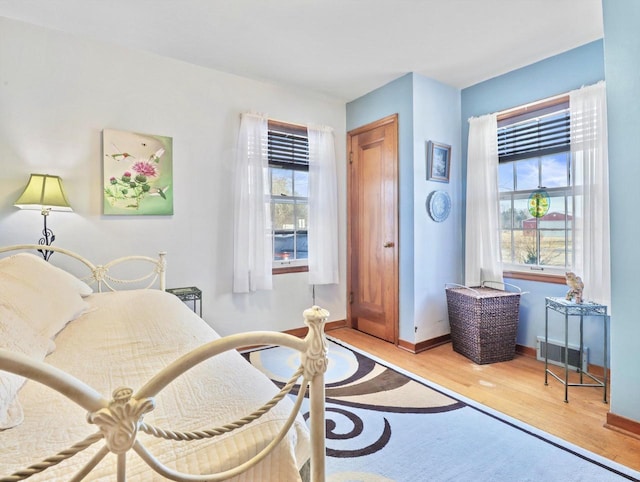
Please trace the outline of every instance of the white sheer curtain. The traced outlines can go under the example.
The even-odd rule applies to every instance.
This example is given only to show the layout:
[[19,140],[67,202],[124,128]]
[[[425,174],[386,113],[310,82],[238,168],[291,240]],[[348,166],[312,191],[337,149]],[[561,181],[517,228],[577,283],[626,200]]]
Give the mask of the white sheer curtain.
[[503,281],[500,241],[500,216],[498,182],[497,114],[489,114],[479,117],[470,119],[467,164],[467,192],[465,246],[465,285],[476,286],[482,281]]
[[308,126],[309,154],[309,183],[308,242],[309,284],[331,284],[339,282],[338,251],[338,202],[337,173],[333,129],[325,127]]
[[237,148],[237,153],[234,176],[234,265],[233,292],[244,293],[259,290],[270,290],[272,286],[272,268],[273,242],[271,230],[270,202],[268,180],[268,117],[256,114],[246,113],[241,115],[241,122]]
[[574,241],[575,249],[574,270],[577,275],[581,276],[585,285],[584,292],[585,298],[610,306],[611,290],[610,257],[608,153],[606,96],[605,81],[570,92],[571,152],[575,173],[576,194],[575,198],[576,206],[574,224]]

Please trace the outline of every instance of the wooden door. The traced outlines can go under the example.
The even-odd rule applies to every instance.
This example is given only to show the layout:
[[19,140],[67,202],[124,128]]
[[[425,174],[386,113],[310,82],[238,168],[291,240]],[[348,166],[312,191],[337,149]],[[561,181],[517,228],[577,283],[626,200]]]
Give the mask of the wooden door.
[[347,145],[349,158],[348,171],[348,296],[349,303],[347,314],[350,325],[354,328],[390,342],[398,343],[398,203],[397,197],[398,171],[397,115],[393,115],[349,132]]

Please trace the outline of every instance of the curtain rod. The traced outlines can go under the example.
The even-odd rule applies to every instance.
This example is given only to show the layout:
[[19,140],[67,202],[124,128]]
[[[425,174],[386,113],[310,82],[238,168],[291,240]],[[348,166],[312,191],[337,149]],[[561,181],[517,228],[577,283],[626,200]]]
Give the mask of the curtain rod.
[[307,125],[303,124],[295,123],[287,121],[276,119],[269,117],[268,116],[268,121],[273,122],[279,124],[287,125],[301,128],[302,129],[307,129]]
[[266,118],[268,122],[271,122],[285,126],[289,126],[295,129],[298,129],[308,131],[309,127],[317,128],[322,129],[327,129],[333,132],[334,129],[332,127],[318,124],[303,124],[291,122],[273,118],[265,114],[252,112],[246,112],[246,114],[250,114]]
[[316,124],[312,123],[308,124],[301,124],[289,122],[271,118],[268,118],[268,121],[284,126],[288,126],[293,129],[297,129],[302,130],[308,132],[310,128],[312,129],[316,129],[327,132],[334,132],[334,128],[330,126],[322,124]]
[[530,108],[535,106],[537,108],[544,104],[550,104],[564,99],[568,100],[569,96],[569,93],[563,93],[543,99],[531,102],[527,104],[506,109],[502,111],[497,112],[497,120],[500,120],[511,117],[517,113],[523,112],[521,113],[527,112]]
[[300,128],[301,129],[307,129],[307,125],[296,123],[291,122],[273,118],[264,113],[260,113],[252,111],[248,111],[240,114],[240,116],[247,114],[260,117],[265,118],[270,122],[273,122],[278,124],[287,125]]

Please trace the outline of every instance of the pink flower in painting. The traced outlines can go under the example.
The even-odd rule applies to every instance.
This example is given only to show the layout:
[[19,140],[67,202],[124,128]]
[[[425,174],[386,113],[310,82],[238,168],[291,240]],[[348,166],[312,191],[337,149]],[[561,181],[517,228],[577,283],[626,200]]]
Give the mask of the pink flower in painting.
[[149,177],[153,177],[157,176],[158,172],[155,166],[149,162],[144,161],[140,161],[135,163],[131,168],[137,173]]

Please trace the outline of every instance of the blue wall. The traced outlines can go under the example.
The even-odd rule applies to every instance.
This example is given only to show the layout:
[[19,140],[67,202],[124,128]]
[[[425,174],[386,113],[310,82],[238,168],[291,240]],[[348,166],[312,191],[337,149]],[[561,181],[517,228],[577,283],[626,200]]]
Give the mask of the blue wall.
[[605,78],[603,40],[598,40],[569,51],[463,89],[461,93],[462,105],[461,113],[462,127],[463,165],[466,174],[466,156],[468,141],[468,118],[496,112],[565,93],[585,85],[593,84]]
[[[464,201],[469,118],[503,110],[567,92],[604,79],[606,70],[608,103],[612,250],[612,285],[611,368],[616,377],[611,388],[611,412],[640,422],[640,385],[637,374],[640,358],[637,342],[640,337],[640,322],[637,318],[637,272],[640,265],[640,250],[636,246],[640,231],[635,221],[629,222],[630,200],[636,200],[640,168],[637,139],[640,128],[640,55],[640,36],[636,33],[640,20],[640,2],[636,0],[603,0],[605,41],[596,41],[462,90],[459,101],[452,92],[447,93],[447,108],[456,109],[460,105],[460,170],[458,180],[445,187],[449,193],[461,192],[460,227],[464,219]],[[423,241],[416,241],[414,235],[421,237],[419,223],[424,222],[417,201],[424,192],[421,139],[450,135],[450,131],[440,132],[432,129],[433,116],[442,115],[442,108],[430,111],[422,101],[443,88],[439,85],[430,85],[430,80],[409,74],[347,105],[347,130],[353,129],[393,113],[399,113],[400,130],[399,135],[401,218],[400,234],[402,247],[400,255],[400,338],[411,340],[414,320],[422,308],[417,293],[421,277],[414,271],[414,254],[431,248]],[[563,296],[567,289],[564,285],[507,279],[527,292],[522,298],[518,344],[535,347],[536,337],[544,333],[544,297]],[[597,320],[585,320],[585,343],[590,347],[590,362],[599,364],[603,361],[601,323]],[[559,322],[551,327],[550,337],[562,337]],[[576,330],[571,333],[570,342],[577,342]],[[460,244],[460,259],[464,253]]]
[[[496,112],[568,92],[586,85],[593,84],[605,78],[603,41],[599,40],[475,85],[462,90],[461,101],[463,172],[463,192],[466,192],[466,157],[468,141],[468,118]],[[517,343],[524,346],[535,347],[537,336],[544,335],[545,304],[543,299],[547,296],[564,296],[568,287],[563,285],[535,282],[524,282],[520,280],[506,280],[529,292],[521,298],[521,312]],[[585,320],[585,344],[590,348],[589,359],[591,363],[601,364],[604,358],[601,325],[599,320]],[[562,331],[558,325],[552,322],[550,328],[550,337],[562,340]],[[579,340],[577,330],[570,333],[570,343],[577,343]]]
[[[460,134],[460,89],[414,73],[413,95],[414,129],[413,137],[414,209],[414,245],[413,262],[415,267],[414,282],[415,342],[430,340],[450,333],[444,285],[448,283],[461,283],[463,278],[462,252],[463,246],[461,207],[463,203]],[[450,181],[445,183],[426,179],[427,144],[428,140],[451,145]],[[447,192],[451,199],[451,213],[444,222],[436,222],[431,219],[426,210],[426,198],[435,190]]]
[[605,44],[605,66],[607,86],[610,186],[612,281],[611,364],[614,381],[611,387],[611,412],[640,422],[640,385],[638,371],[640,364],[640,320],[638,314],[638,268],[640,264],[640,251],[638,241],[640,235],[634,203],[638,197],[638,183],[640,179],[640,157],[638,147],[638,138],[640,131],[640,55],[640,37],[637,32],[640,21],[640,2],[636,0],[603,0]]
[[[399,113],[399,282],[399,338],[411,344],[449,334],[444,282],[460,282],[462,270],[460,251],[462,246],[461,198],[460,127],[460,90],[416,74],[410,73],[352,102],[347,105],[347,129],[351,130],[394,113]],[[446,184],[426,180],[426,146],[428,139],[452,146],[450,182]],[[445,222],[437,223],[430,219],[426,211],[425,204],[428,194],[435,189],[448,191],[452,201],[451,214]]]
[[400,243],[399,260],[399,337],[404,340],[413,340],[414,335],[413,330],[414,323],[413,298],[414,287],[413,274],[414,270],[413,255],[413,148],[413,74],[407,74],[347,104],[346,109],[346,118],[347,132],[392,114],[398,114],[399,182],[400,186],[399,193],[400,217],[399,236]]

